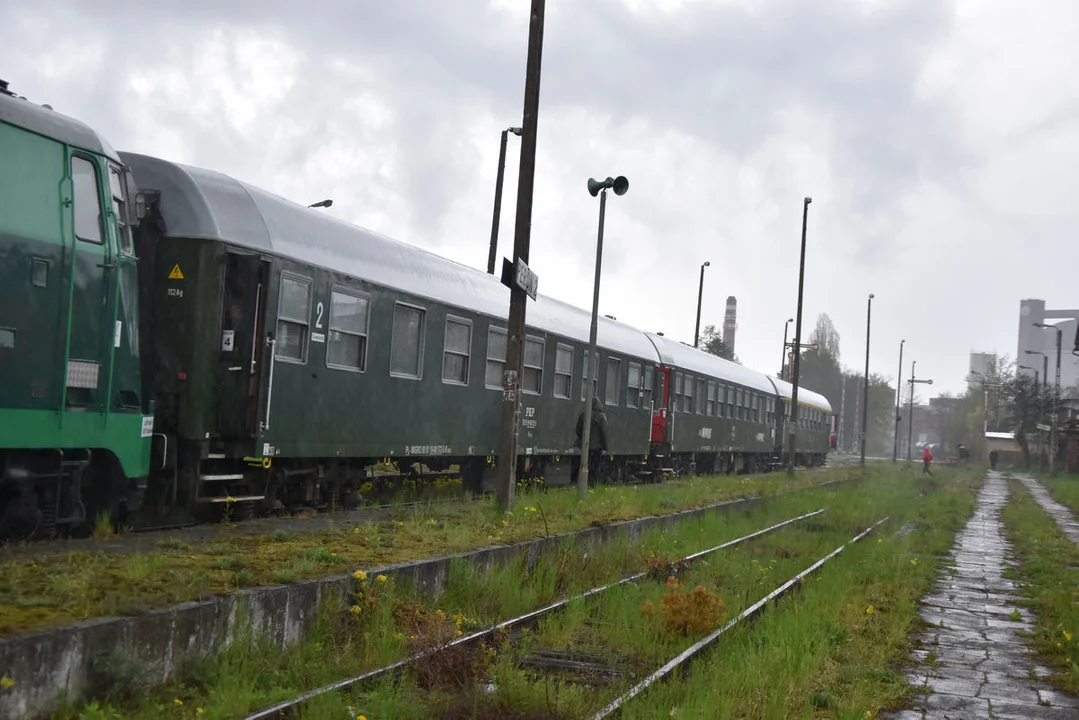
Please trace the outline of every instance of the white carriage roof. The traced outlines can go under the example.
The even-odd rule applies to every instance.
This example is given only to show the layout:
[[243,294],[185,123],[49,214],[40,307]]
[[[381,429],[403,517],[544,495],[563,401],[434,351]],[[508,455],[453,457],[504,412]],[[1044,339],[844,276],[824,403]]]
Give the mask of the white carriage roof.
[[[130,168],[139,190],[161,190],[159,207],[166,226],[166,237],[219,240],[261,252],[283,256],[424,298],[477,312],[504,323],[508,316],[510,291],[496,277],[408,244],[342,221],[320,210],[308,208],[215,171],[192,167],[140,154],[123,152],[119,155]],[[534,301],[528,300],[527,327],[568,337],[585,344],[589,341],[590,313],[542,294]],[[655,363],[659,360],[656,350],[642,332],[626,324],[602,317],[598,318],[598,344],[607,350]]]
[[90,127],[79,121],[50,109],[21,98],[13,97],[0,93],[0,122],[5,122],[57,140],[66,144],[103,155],[115,161],[120,162],[118,155],[108,142]]
[[[823,410],[828,413],[832,413],[832,408],[827,398],[820,394],[808,389],[803,386],[799,386],[799,405],[804,404],[813,408]],[[787,381],[776,378],[770,378],[770,380],[776,387],[781,397],[789,401],[793,398],[793,384]]]
[[775,395],[775,390],[769,382],[767,377],[759,372],[666,337],[647,332],[645,333],[655,345],[664,363],[709,376],[741,385],[771,395]]

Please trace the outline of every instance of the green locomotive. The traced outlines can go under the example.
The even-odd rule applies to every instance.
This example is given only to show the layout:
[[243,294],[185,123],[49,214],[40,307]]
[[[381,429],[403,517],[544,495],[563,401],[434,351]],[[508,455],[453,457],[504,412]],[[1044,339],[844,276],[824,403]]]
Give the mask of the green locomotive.
[[87,527],[99,512],[122,514],[139,506],[148,475],[153,411],[142,392],[139,362],[137,261],[133,253],[132,227],[136,225],[131,176],[110,144],[86,125],[15,95],[0,81],[0,411],[0,537],[31,538]]

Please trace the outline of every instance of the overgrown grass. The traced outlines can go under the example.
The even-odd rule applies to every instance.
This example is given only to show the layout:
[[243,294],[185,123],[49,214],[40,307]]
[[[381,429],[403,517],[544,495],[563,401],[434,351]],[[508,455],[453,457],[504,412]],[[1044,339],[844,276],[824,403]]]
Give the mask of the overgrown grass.
[[[447,689],[422,673],[401,683],[320,699],[317,710],[329,716],[348,707],[369,717],[505,717],[554,718],[587,716],[701,636],[702,627],[685,633],[670,629],[660,608],[664,597],[700,586],[702,596],[715,595],[722,603],[716,622],[735,614],[887,513],[893,521],[833,560],[795,592],[752,622],[736,628],[694,666],[691,677],[659,685],[627,706],[622,717],[774,717],[795,716],[862,717],[905,704],[911,691],[901,672],[909,661],[913,632],[922,625],[916,613],[920,598],[931,589],[938,559],[950,549],[956,531],[969,520],[983,476],[981,471],[938,469],[936,478],[921,478],[905,470],[879,473],[875,483],[805,493],[806,498],[780,498],[769,503],[767,513],[751,518],[755,527],[808,510],[814,499],[828,505],[828,513],[709,557],[679,575],[680,589],[658,580],[623,586],[573,605],[521,639],[515,652],[493,653],[486,664],[451,676],[466,679]],[[584,654],[636,675],[592,686],[548,674],[538,678],[519,661],[538,646]],[[489,612],[500,605],[482,583],[474,582],[460,588],[454,603],[472,602]],[[730,536],[739,518],[730,517]]]
[[1015,480],[1010,480],[1012,499],[1003,511],[1003,519],[1008,537],[1013,546],[1018,566],[1006,569],[1006,576],[1021,579],[1022,604],[1029,608],[1034,616],[1034,629],[1031,640],[1039,660],[1054,673],[1048,680],[1056,687],[1071,693],[1079,693],[1079,549],[1057,526],[1053,519],[1039,507],[1023,484]]
[[[736,477],[696,477],[649,486],[604,486],[591,490],[587,498],[578,501],[575,488],[522,490],[514,510],[500,515],[489,497],[452,506],[424,505],[402,510],[387,519],[338,528],[332,520],[316,520],[323,528],[301,532],[278,530],[262,536],[243,535],[242,529],[223,527],[215,540],[194,545],[170,536],[158,542],[156,551],[124,554],[105,547],[89,552],[57,552],[47,555],[23,555],[0,563],[0,637],[100,616],[140,613],[156,607],[228,593],[241,588],[329,576],[354,569],[520,541],[648,515],[660,515],[742,497],[765,496],[858,476],[859,468],[839,468],[799,474],[791,478],[782,473]],[[891,472],[886,467],[869,472]]]

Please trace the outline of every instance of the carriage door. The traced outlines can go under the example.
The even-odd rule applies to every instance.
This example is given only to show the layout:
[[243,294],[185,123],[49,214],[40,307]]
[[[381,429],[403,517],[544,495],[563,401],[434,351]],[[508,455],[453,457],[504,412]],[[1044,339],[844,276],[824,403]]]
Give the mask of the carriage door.
[[70,155],[71,196],[63,198],[72,202],[74,224],[71,278],[73,282],[69,331],[69,348],[66,372],[66,406],[107,407],[108,367],[101,373],[102,365],[108,362],[110,345],[115,333],[111,326],[110,286],[115,280],[117,259],[110,246],[105,228],[101,189],[103,184],[99,167],[86,156]]
[[663,443],[666,435],[669,402],[670,368],[657,367],[655,371],[656,389],[655,396],[657,400],[653,409],[651,443]]
[[262,260],[261,256],[227,252],[222,303],[221,330],[218,349],[220,358],[218,394],[218,435],[227,438],[255,437],[257,433],[261,368],[265,343],[256,341],[264,335],[265,300],[269,263]]

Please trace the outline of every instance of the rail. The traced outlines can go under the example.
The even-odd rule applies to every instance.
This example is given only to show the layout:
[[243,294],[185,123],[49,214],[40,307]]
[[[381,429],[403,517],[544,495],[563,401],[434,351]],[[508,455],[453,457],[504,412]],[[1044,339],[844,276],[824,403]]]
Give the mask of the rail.
[[[574,602],[622,585],[642,579],[648,575],[649,571],[642,571],[613,582],[598,586],[571,597],[566,598],[453,640],[445,644],[416,653],[396,662],[301,694],[246,716],[245,720],[262,720],[276,716],[280,713],[318,696],[400,670],[410,664],[457,646],[476,642],[497,632],[537,620],[547,614]],[[789,519],[771,526],[692,554],[680,559],[676,563],[690,562],[704,556],[769,533],[799,521],[824,513],[826,509],[822,508]]]

